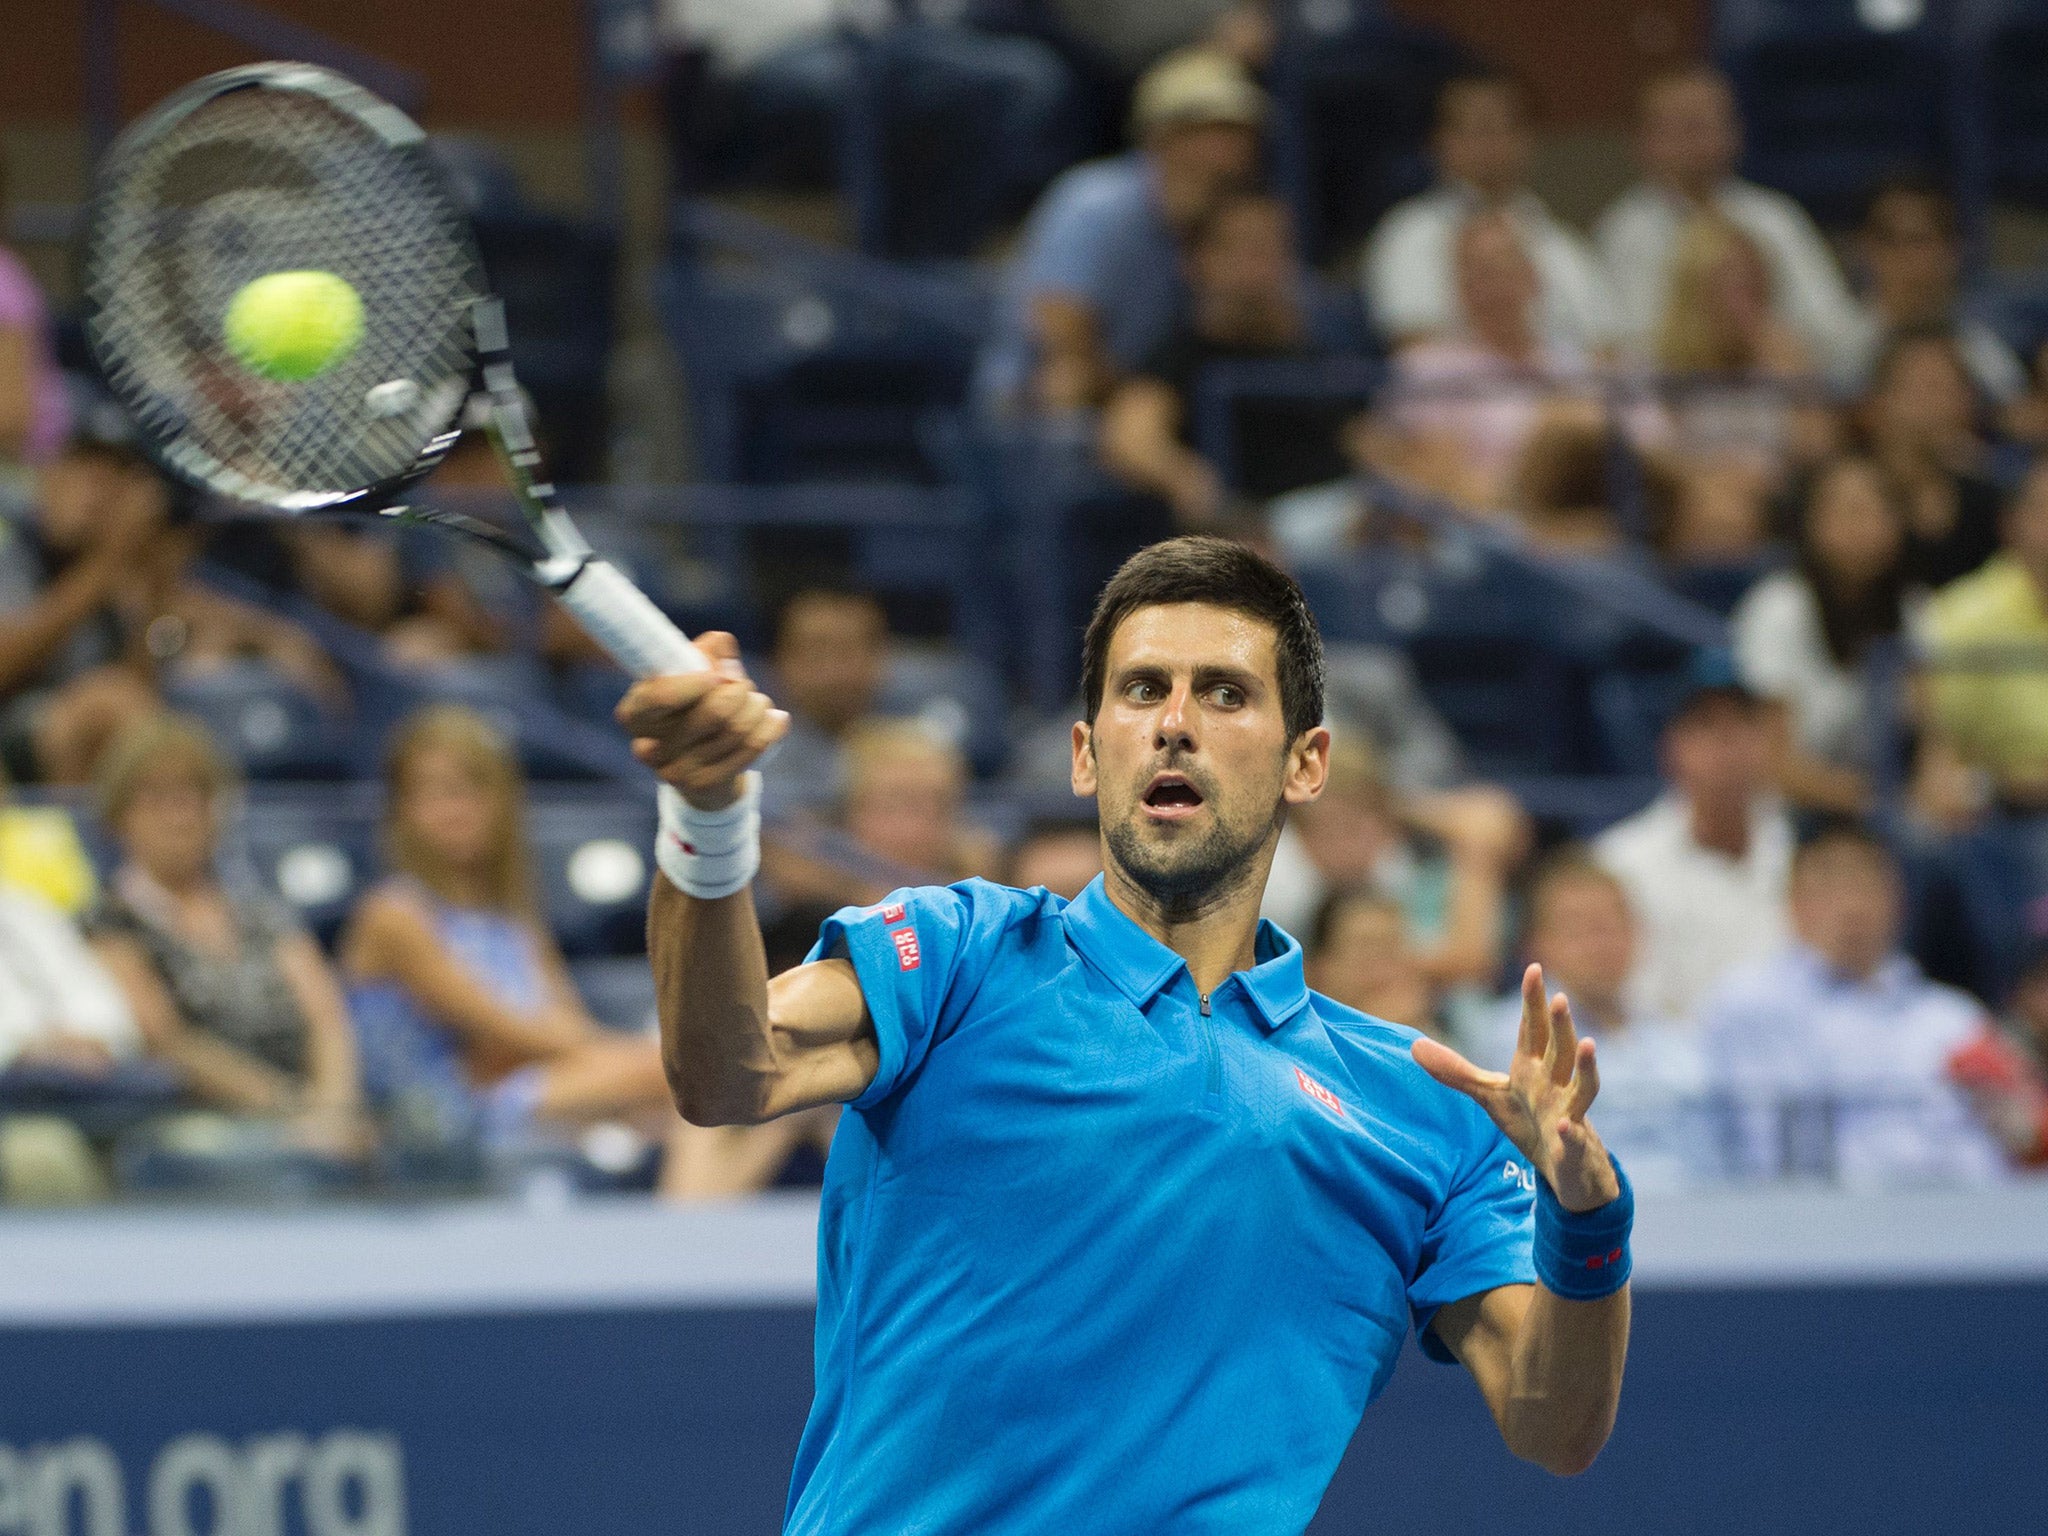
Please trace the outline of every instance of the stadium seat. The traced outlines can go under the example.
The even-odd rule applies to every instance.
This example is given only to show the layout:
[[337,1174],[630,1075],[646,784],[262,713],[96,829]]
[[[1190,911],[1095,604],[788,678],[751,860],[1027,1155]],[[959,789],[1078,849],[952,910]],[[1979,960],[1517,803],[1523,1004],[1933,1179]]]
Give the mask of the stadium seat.
[[1370,7],[1348,8],[1341,1],[1294,8],[1276,50],[1271,75],[1275,109],[1272,142],[1276,180],[1295,212],[1301,243],[1318,266],[1358,246],[1390,205],[1428,186],[1432,176],[1425,153],[1435,98],[1443,82],[1469,62],[1466,54],[1442,34]]
[[924,647],[893,653],[876,706],[878,714],[924,718],[940,734],[959,744],[979,776],[988,776],[1000,771],[1008,748],[1006,728],[1007,702],[1001,678],[983,662],[956,650]]
[[566,955],[577,958],[636,955],[644,951],[646,898],[652,869],[655,811],[652,795],[592,790],[572,795],[537,796],[529,808],[528,829],[544,917]]
[[165,682],[164,697],[172,709],[201,719],[250,779],[326,778],[340,775],[344,765],[343,726],[325,704],[268,666],[254,661],[238,661],[211,671],[176,675]]
[[230,834],[227,855],[230,872],[237,864],[263,888],[281,895],[321,944],[331,947],[355,903],[376,877],[376,805],[373,793],[362,791],[315,795],[273,792],[252,794]]
[[1907,169],[1946,175],[1953,167],[1949,112],[1950,53],[1930,7],[1842,0],[1724,0],[1715,17],[1714,52],[1734,83],[1745,126],[1745,175],[1796,197],[1822,222],[1843,227],[1857,219],[1870,189],[1885,175]]
[[2036,206],[2048,204],[2048,100],[2044,100],[2041,83],[2048,70],[2048,4],[2041,0],[1956,0],[1957,118],[1969,167],[1969,191],[1976,200],[2006,199]]

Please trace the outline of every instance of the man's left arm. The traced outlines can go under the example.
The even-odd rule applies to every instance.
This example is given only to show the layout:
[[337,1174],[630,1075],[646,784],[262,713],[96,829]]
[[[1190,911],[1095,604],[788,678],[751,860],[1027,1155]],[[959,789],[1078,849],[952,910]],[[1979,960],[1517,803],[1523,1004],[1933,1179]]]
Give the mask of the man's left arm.
[[1625,1180],[1585,1117],[1599,1087],[1593,1042],[1577,1040],[1565,998],[1547,998],[1539,967],[1530,966],[1524,977],[1522,1027],[1509,1073],[1483,1071],[1439,1043],[1421,1038],[1412,1049],[1416,1060],[1433,1078],[1475,1099],[1534,1167],[1539,1183],[1535,1241],[1538,1284],[1498,1286],[1440,1307],[1429,1326],[1475,1378],[1511,1451],[1559,1475],[1575,1475],[1592,1465],[1615,1423],[1626,1357],[1630,1315],[1628,1231],[1633,1201]]

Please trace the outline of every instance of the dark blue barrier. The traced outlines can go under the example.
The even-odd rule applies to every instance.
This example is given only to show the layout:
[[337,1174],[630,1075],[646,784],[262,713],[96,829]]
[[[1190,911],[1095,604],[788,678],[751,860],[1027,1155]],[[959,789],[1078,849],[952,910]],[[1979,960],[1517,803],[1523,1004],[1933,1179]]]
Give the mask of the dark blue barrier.
[[[15,1218],[0,1249],[0,1534],[111,1536],[632,1536],[773,1533],[810,1391],[809,1206],[786,1200],[677,1214],[637,1207],[238,1217]],[[1819,1190],[1647,1205],[1630,1374],[1620,1425],[1601,1462],[1582,1479],[1560,1482],[1509,1458],[1466,1375],[1408,1353],[1359,1432],[1312,1530],[1322,1536],[1610,1530],[1700,1536],[2040,1529],[2042,1445],[2048,1444],[2048,1188],[2013,1193],[1856,1200]]]

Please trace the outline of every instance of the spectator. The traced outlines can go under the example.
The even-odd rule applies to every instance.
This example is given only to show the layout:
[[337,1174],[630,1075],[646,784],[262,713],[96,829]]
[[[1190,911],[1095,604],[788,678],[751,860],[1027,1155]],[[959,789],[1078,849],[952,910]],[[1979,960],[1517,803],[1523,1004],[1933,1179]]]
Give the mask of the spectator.
[[1634,1007],[1646,1017],[1690,1021],[1708,990],[1732,967],[1768,954],[1781,944],[1786,930],[1785,889],[1794,837],[1790,817],[1771,789],[1770,735],[1760,700],[1736,680],[1726,658],[1709,656],[1697,668],[1695,686],[1665,729],[1661,745],[1665,791],[1650,807],[1608,829],[1594,842],[1594,858],[1620,880],[1641,925],[1642,947],[1629,993]]
[[436,1100],[446,1121],[496,1144],[611,1120],[629,1120],[652,1137],[668,1138],[677,1124],[655,1037],[608,1032],[591,1018],[574,990],[566,965],[537,913],[523,826],[523,791],[515,755],[493,726],[465,708],[438,705],[419,712],[400,730],[387,757],[384,838],[392,876],[362,899],[338,946],[375,1086],[390,1095],[409,1090]]
[[1807,215],[1790,198],[1735,178],[1741,131],[1732,89],[1719,71],[1701,65],[1662,75],[1645,87],[1639,119],[1638,152],[1646,178],[1611,205],[1596,226],[1596,243],[1608,274],[1623,331],[1641,357],[1654,356],[1656,335],[1667,310],[1682,228],[1701,213],[1715,213],[1739,227],[1764,260],[1773,312],[1796,336],[1807,355],[1827,366],[1841,340],[1856,333],[1856,310],[1826,242]]
[[[1637,922],[1623,884],[1581,848],[1565,847],[1548,856],[1532,877],[1527,894],[1526,956],[1543,968],[1546,986],[1569,997],[1575,1028],[1597,1041],[1603,1110],[1602,1139],[1621,1158],[1638,1187],[1672,1189],[1714,1181],[1725,1173],[1722,1126],[1711,1099],[1707,1060],[1691,1024],[1644,1014],[1628,998],[1639,941]],[[1502,1071],[1508,1067],[1520,1028],[1524,1002],[1519,991],[1499,1000],[1475,1059]]]
[[[63,378],[55,359],[49,310],[43,294],[26,265],[16,253],[0,241],[0,479],[9,466],[42,465],[56,453],[69,431],[70,406]],[[7,167],[0,161],[0,231],[5,231],[8,200]]]
[[847,785],[846,741],[850,732],[873,713],[886,671],[889,634],[882,605],[868,594],[812,588],[796,593],[782,608],[776,627],[772,660],[776,700],[791,714],[789,731],[777,753],[775,768],[765,785],[774,807],[825,813],[843,801]]
[[1448,995],[1454,988],[1491,985],[1500,963],[1505,879],[1527,846],[1528,824],[1510,797],[1491,787],[1477,786],[1410,797],[1395,796],[1368,747],[1356,738],[1340,739],[1332,751],[1326,792],[1314,803],[1296,809],[1280,840],[1267,888],[1263,914],[1290,932],[1308,932],[1324,899],[1334,891],[1365,887],[1395,899],[1406,915],[1418,962],[1429,981]]
[[[1296,256],[1287,209],[1272,196],[1247,193],[1227,195],[1190,235],[1187,263],[1192,307],[1170,336],[1111,394],[1101,415],[1100,440],[1105,467],[1132,488],[1164,499],[1182,531],[1212,529],[1226,517],[1233,489],[1194,445],[1196,390],[1205,368],[1218,361],[1306,355],[1317,347],[1308,300],[1309,281]],[[1345,471],[1334,418],[1321,424],[1304,421],[1299,408],[1270,406],[1240,410],[1237,422],[1237,490],[1255,501],[1335,478]]]
[[81,917],[97,897],[97,876],[69,811],[60,805],[23,806],[12,803],[5,771],[0,768],[0,890],[10,889],[30,896],[74,919]]
[[1851,824],[1827,828],[1800,846],[1791,871],[1792,945],[1732,971],[1706,1002],[1701,1016],[1712,1068],[1735,1106],[1737,1166],[1750,1177],[1821,1173],[1858,1186],[1994,1181],[2004,1174],[2007,1158],[1998,1140],[1973,1112],[1969,1091],[1958,1082],[1954,1058],[1983,1040],[1989,1025],[1982,1006],[1967,995],[1929,981],[1897,945],[1904,908],[1898,866],[1883,843]]
[[[2012,811],[2031,816],[2048,812],[2048,459],[2032,468],[2005,510],[2002,521],[2003,549],[1978,571],[1940,589],[1928,604],[1923,628],[1932,661],[1931,724],[1937,736],[1985,779],[1986,795]],[[2033,663],[1967,666],[1969,650],[2001,647],[2039,655]]]
[[948,883],[976,876],[993,877],[1001,867],[998,842],[963,817],[969,768],[960,752],[913,722],[870,722],[847,740],[849,772],[842,822],[844,830],[864,852],[897,868]]
[[1807,488],[1797,530],[1798,565],[1766,576],[1747,592],[1732,619],[1737,669],[1745,686],[1763,700],[1774,744],[1778,786],[1789,802],[1804,809],[1859,815],[1871,809],[1874,750],[1867,713],[1868,683],[1863,671],[1872,646],[1899,635],[1905,608],[1904,517],[1891,484],[1868,458],[1844,455],[1819,470]]
[[139,1055],[142,1043],[126,995],[61,911],[25,891],[0,887],[0,1081],[11,1067],[22,1064],[55,1065],[87,1076],[100,1073],[117,1061]]
[[1496,215],[1513,231],[1529,263],[1531,326],[1541,344],[1582,356],[1600,351],[1614,339],[1615,325],[1604,276],[1584,242],[1556,219],[1526,183],[1532,150],[1525,93],[1517,83],[1495,73],[1456,76],[1445,84],[1437,98],[1432,150],[1439,178],[1436,188],[1400,203],[1385,215],[1367,247],[1363,264],[1364,289],[1376,323],[1397,347],[1432,336],[1461,334],[1471,328],[1462,286],[1454,283],[1453,252],[1462,231],[1478,213]]
[[134,723],[111,745],[99,770],[99,815],[120,848],[121,861],[91,926],[94,948],[127,994],[147,1050],[177,1069],[194,1101],[240,1114],[288,1119],[306,1142],[337,1151],[359,1144],[359,1084],[354,1036],[337,982],[318,947],[274,895],[226,888],[215,870],[222,818],[237,787],[231,769],[202,725],[176,716],[157,716]]
[[1410,940],[1406,915],[1400,902],[1364,887],[1334,892],[1319,905],[1312,926],[1306,965],[1308,983],[1324,996],[1373,1017],[1412,1027],[1440,1040],[1447,1038],[1432,986]]
[[1251,181],[1266,107],[1263,94],[1237,61],[1221,53],[1191,49],[1166,59],[1139,81],[1132,114],[1141,147],[1125,155],[1076,167],[1051,184],[1028,220],[1008,273],[994,335],[981,361],[975,389],[984,406],[999,412],[1070,411],[1100,405],[1117,379],[1163,343],[1186,302],[1180,244],[1226,193]]
[[1871,284],[1859,311],[1857,328],[1840,339],[1830,380],[1845,397],[1861,394],[1868,385],[1874,365],[1890,340],[1903,332],[1928,330],[1951,337],[1978,394],[1998,406],[2008,406],[2022,395],[2028,383],[2023,365],[2007,344],[1984,323],[1960,313],[1959,277],[1962,259],[1954,200],[1942,185],[1922,175],[1888,178],[1872,193],[1858,236],[1858,251]]
[[1988,450],[1977,430],[1977,401],[1957,339],[1943,327],[1902,330],[1891,337],[1879,356],[1858,415],[1870,453],[1902,493],[1907,516],[1906,575],[1914,586],[1938,587],[1977,570],[1997,550],[2000,489],[1984,473]]
[[1036,824],[1029,830],[1011,855],[1008,883],[1019,889],[1042,887],[1071,901],[1102,871],[1099,831],[1094,821],[1049,821]]
[[1816,458],[1833,444],[1833,422],[1826,409],[1801,398],[1815,380],[1810,354],[1797,332],[1780,318],[1774,306],[1774,276],[1760,247],[1738,222],[1713,212],[1689,218],[1678,230],[1668,261],[1665,303],[1652,345],[1652,360],[1666,379],[1659,381],[1673,419],[1674,451],[1694,471],[1739,471],[1753,480],[1758,498],[1777,487],[1789,465]]

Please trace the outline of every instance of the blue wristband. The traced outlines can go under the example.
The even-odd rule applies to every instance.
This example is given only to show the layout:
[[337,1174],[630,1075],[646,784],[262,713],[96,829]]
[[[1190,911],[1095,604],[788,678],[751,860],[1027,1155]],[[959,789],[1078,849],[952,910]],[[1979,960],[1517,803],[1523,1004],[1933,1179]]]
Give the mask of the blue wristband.
[[1574,1300],[1597,1300],[1613,1294],[1627,1283],[1633,1266],[1628,1244],[1633,1218],[1633,1191],[1624,1169],[1609,1153],[1619,1186],[1618,1196],[1593,1210],[1573,1214],[1559,1203],[1547,1180],[1538,1177],[1534,1221],[1534,1265],[1540,1282],[1555,1295]]

